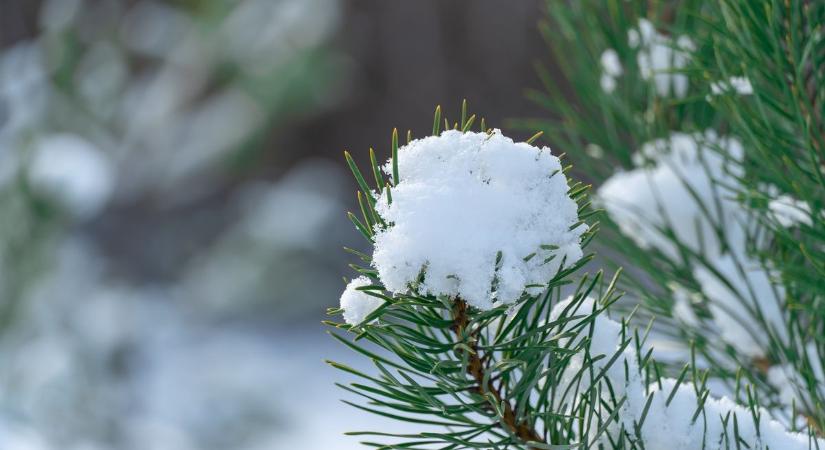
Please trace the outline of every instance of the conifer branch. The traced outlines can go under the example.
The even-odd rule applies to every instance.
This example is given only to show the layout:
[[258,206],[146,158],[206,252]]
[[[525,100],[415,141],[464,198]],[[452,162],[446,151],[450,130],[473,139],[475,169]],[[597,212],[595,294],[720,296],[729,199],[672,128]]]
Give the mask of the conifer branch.
[[[546,443],[542,437],[536,432],[526,419],[518,420],[511,402],[502,395],[500,387],[496,389],[492,378],[485,376],[487,370],[486,363],[489,359],[481,355],[477,345],[476,331],[467,336],[467,330],[469,323],[468,306],[466,302],[460,298],[455,298],[452,311],[453,323],[452,329],[460,341],[466,339],[469,351],[465,350],[467,354],[467,372],[476,382],[475,391],[482,396],[491,395],[496,405],[502,406],[502,421],[509,431],[526,442],[533,442]],[[487,408],[496,410],[491,404]],[[534,450],[538,449],[530,447]]]

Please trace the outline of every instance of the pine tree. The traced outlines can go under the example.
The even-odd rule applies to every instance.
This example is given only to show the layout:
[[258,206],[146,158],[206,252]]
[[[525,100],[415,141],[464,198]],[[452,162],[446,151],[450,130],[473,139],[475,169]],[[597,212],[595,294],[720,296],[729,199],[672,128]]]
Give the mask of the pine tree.
[[[374,431],[357,432],[367,445],[383,448],[667,448],[682,449],[751,448],[811,449],[825,447],[825,320],[825,221],[822,210],[825,199],[824,4],[802,1],[630,2],[586,0],[548,3],[549,18],[539,26],[557,56],[567,90],[540,68],[544,89],[529,96],[548,109],[550,118],[519,120],[519,126],[541,130],[554,147],[565,150],[577,169],[562,165],[547,149],[514,143],[480,121],[480,133],[469,131],[476,121],[463,106],[460,120],[450,123],[437,108],[431,138],[411,140],[401,149],[393,132],[389,162],[381,167],[371,150],[371,170],[366,178],[346,154],[360,189],[361,217],[349,216],[375,249],[372,255],[351,251],[362,261],[341,300],[345,324],[328,323],[354,333],[354,340],[336,333],[336,339],[372,360],[377,370],[369,375],[337,363],[330,363],[365,380],[341,387],[366,401],[357,408],[420,425],[419,434],[393,436]],[[569,181],[571,173],[600,185],[591,205],[586,183]],[[582,273],[590,261],[608,268],[595,274]],[[574,211],[566,215],[566,201],[575,202]],[[550,211],[558,223],[541,216]]]

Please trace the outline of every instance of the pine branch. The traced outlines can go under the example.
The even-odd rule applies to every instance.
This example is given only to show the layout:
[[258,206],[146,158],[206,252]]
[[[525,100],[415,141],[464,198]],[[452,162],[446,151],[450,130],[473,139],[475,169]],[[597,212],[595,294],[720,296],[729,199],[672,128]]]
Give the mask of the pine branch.
[[[582,275],[572,297],[551,299],[593,255],[584,256],[581,248],[591,241],[595,227],[582,234],[580,225],[592,215],[582,183],[568,185],[566,177],[540,198],[533,198],[507,230],[488,228],[481,232],[463,227],[469,221],[482,230],[491,223],[489,201],[478,201],[486,195],[492,173],[512,175],[522,171],[551,179],[567,171],[557,160],[538,172],[533,167],[475,167],[492,140],[498,150],[515,151],[498,132],[466,133],[472,118],[463,110],[461,124],[444,119],[444,132],[439,108],[433,126],[434,137],[408,143],[409,149],[393,144],[392,160],[382,167],[394,180],[391,199],[389,185],[373,190],[353,164],[350,164],[362,190],[362,221],[354,221],[376,248],[372,257],[362,258],[373,267],[353,266],[362,276],[350,282],[340,300],[347,325],[339,325],[359,333],[355,343],[341,342],[371,358],[382,374],[374,377],[338,365],[344,370],[368,380],[373,385],[354,384],[343,389],[366,398],[369,406],[355,406],[370,412],[447,431],[406,435],[360,432],[406,439],[397,445],[367,444],[384,448],[431,448],[441,442],[448,448],[554,448],[555,445],[620,449],[664,448],[676,439],[678,449],[693,449],[697,444],[733,443],[808,450],[824,443],[814,438],[817,426],[812,423],[808,438],[788,432],[787,412],[778,408],[776,383],[768,379],[781,369],[799,370],[788,381],[807,388],[812,397],[794,414],[808,414],[818,420],[816,352],[809,354],[805,344],[793,346],[822,327],[801,317],[806,310],[781,311],[781,302],[786,293],[776,283],[768,257],[754,258],[763,243],[762,228],[750,226],[746,207],[730,194],[747,175],[739,157],[740,141],[714,133],[678,133],[649,143],[627,160],[640,167],[624,174],[635,179],[617,184],[624,188],[654,189],[644,207],[658,220],[641,214],[613,231],[647,233],[628,239],[616,234],[623,258],[647,272],[653,283],[635,280],[628,284],[651,311],[664,312],[656,330],[690,342],[690,362],[678,361],[679,376],[668,377],[634,328],[646,314],[632,312],[621,324],[606,318],[606,307],[622,296],[614,295],[618,274],[605,289],[601,272],[591,279]],[[548,195],[566,208],[569,223],[538,235],[562,240],[560,246],[544,238],[514,252],[512,245],[524,235],[521,220],[525,214],[553,212],[548,219],[557,218],[558,207],[546,203]],[[708,378],[717,377],[733,389],[739,405],[711,396]],[[650,103],[667,111],[667,128],[686,120],[684,109],[654,97]],[[684,306],[678,318],[672,297],[681,290],[702,291],[706,298]],[[521,202],[532,190],[495,204],[496,221],[512,212],[509,204]],[[375,344],[397,357],[396,362],[379,356],[356,343],[360,338]],[[654,31],[646,37],[657,45],[674,40]],[[683,100],[700,111],[708,109],[703,98]],[[696,206],[689,216],[672,215],[673,209]],[[762,411],[762,405],[786,419],[783,424]],[[737,326],[732,334],[714,335],[722,326]],[[498,155],[489,162],[506,166],[511,159]],[[629,113],[626,105],[611,112],[618,117]],[[640,140],[651,130],[630,130]],[[593,124],[581,124],[581,136],[586,136]],[[662,429],[680,430],[680,436],[671,436]],[[666,191],[656,190],[655,183],[663,183]],[[583,13],[583,21],[599,15]],[[676,194],[677,203],[663,194]],[[374,157],[372,173],[379,173]]]
[[[485,376],[488,368],[485,363],[490,359],[480,355],[477,343],[477,331],[467,334],[469,319],[468,313],[469,307],[465,301],[456,297],[452,311],[453,323],[452,329],[459,340],[465,341],[468,348],[465,352],[467,357],[467,373],[476,381],[475,389],[477,393],[486,397],[488,393],[493,397],[494,403],[502,408],[502,415],[501,420],[506,428],[525,442],[536,442],[546,444],[544,440],[531,426],[526,418],[519,421],[516,416],[514,409],[510,401],[502,396],[501,389],[495,387],[492,378]],[[491,404],[489,408],[495,410],[496,408]],[[534,450],[538,448],[530,447]]]
[[[541,28],[561,65],[561,72],[570,89],[559,89],[546,72],[541,74],[547,93],[531,93],[531,98],[549,110],[549,119],[524,121],[531,129],[545,130],[548,141],[568,150],[577,167],[586,169],[580,176],[607,179],[598,190],[606,212],[599,244],[609,248],[612,265],[632,268],[621,284],[637,301],[619,305],[627,311],[639,302],[643,305],[638,321],[656,315],[656,331],[700,355],[715,380],[736,388],[738,402],[750,403],[738,395],[740,382],[750,383],[764,407],[778,414],[793,431],[795,419],[805,417],[813,431],[821,436],[825,421],[825,342],[822,338],[825,259],[825,125],[824,121],[825,41],[822,36],[825,5],[821,2],[726,0],[719,2],[688,0],[668,2],[582,0],[546,3],[552,25]],[[681,38],[692,41],[688,64],[678,65],[672,57]],[[684,97],[660,88],[659,80],[672,85],[678,78],[688,83]],[[684,145],[696,135],[717,136],[714,143]],[[664,373],[677,373],[685,361],[675,360]],[[697,164],[690,170],[685,160],[695,153]],[[625,167],[624,174],[616,174],[617,163]],[[742,346],[743,339],[755,345]]]

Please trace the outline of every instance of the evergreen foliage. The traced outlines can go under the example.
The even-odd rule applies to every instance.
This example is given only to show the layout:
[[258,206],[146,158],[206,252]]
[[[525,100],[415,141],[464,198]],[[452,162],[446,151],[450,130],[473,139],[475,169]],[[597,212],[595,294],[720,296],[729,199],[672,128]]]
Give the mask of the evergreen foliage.
[[[544,90],[529,92],[530,98],[547,108],[550,118],[516,120],[515,125],[536,129],[575,163],[577,175],[604,187],[594,199],[607,213],[592,208],[586,183],[571,184],[568,194],[579,204],[579,218],[590,225],[581,242],[600,252],[596,262],[609,264],[609,273],[580,274],[594,253],[558,271],[539,296],[524,293],[516,303],[479,311],[458,297],[425,295],[413,283],[406,292],[386,292],[368,255],[353,251],[361,262],[352,267],[373,284],[357,288],[384,303],[358,324],[327,324],[355,333],[354,341],[334,332],[336,339],[375,362],[377,373],[367,374],[334,362],[330,364],[364,380],[340,387],[366,400],[354,407],[422,426],[419,434],[394,435],[364,430],[365,444],[380,448],[614,448],[644,448],[656,439],[650,428],[679,429],[693,441],[682,445],[676,432],[672,448],[821,448],[825,431],[825,154],[825,3],[788,0],[744,0],[661,2],[585,0],[547,3],[549,18],[539,26],[561,66],[563,81],[539,67]],[[346,154],[360,188],[361,217],[349,216],[365,238],[373,242],[375,231],[388,226],[374,210],[377,192],[390,193],[399,180],[397,131],[392,133],[392,180],[384,181],[374,155],[370,153],[375,189]],[[655,194],[649,205],[625,198],[635,209],[616,211],[608,185],[629,175],[649,180],[648,192],[680,192],[687,200],[675,205]],[[615,345],[593,344],[609,309],[624,316]],[[460,120],[451,123],[436,109],[433,136],[445,129],[468,131],[475,121],[464,104]],[[694,399],[687,426],[666,411],[686,409],[685,397]],[[642,380],[644,391],[641,399],[630,389],[635,380]],[[671,223],[675,211],[688,213],[686,223]],[[719,406],[724,396],[741,406]],[[652,174],[673,174],[664,182]],[[675,353],[656,347],[665,342]],[[792,433],[772,434],[778,427]]]
[[[568,55],[558,60],[576,98],[567,98],[543,71],[546,92],[533,92],[530,96],[551,111],[553,120],[527,120],[520,123],[543,130],[551,141],[566,149],[581,172],[600,180],[610,176],[617,164],[632,169],[634,152],[646,142],[667,137],[673,132],[705,132],[709,130],[741,140],[743,157],[737,160],[724,148],[713,148],[736,167],[736,177],[716,180],[712,198],[695,198],[697,221],[709,221],[723,247],[745,246],[745,251],[735,256],[735,273],[720,273],[717,261],[708,260],[707,251],[693,251],[669,224],[659,231],[684,253],[682,258],[673,258],[651,249],[642,248],[622,233],[610,217],[601,217],[605,225],[600,241],[617,264],[628,269],[621,286],[638,299],[648,313],[638,317],[656,316],[657,328],[700,353],[711,378],[726,383],[742,404],[748,401],[741,388],[743,378],[759,393],[762,405],[785,417],[789,428],[810,423],[820,434],[825,428],[823,357],[825,353],[825,285],[823,281],[825,224],[822,214],[825,186],[822,181],[825,165],[823,115],[825,41],[822,37],[825,7],[821,2],[727,0],[720,2],[634,2],[588,1],[566,4],[549,2],[550,19],[540,27],[557,55]],[[675,284],[697,294],[703,290],[694,267],[703,266],[724,286],[745,285],[735,290],[741,304],[734,319],[756,331],[765,344],[765,354],[757,358],[745,359],[731,343],[719,338],[720,330],[704,325],[695,327],[673,318]],[[685,98],[662,97],[642,78],[628,35],[644,17],[671,36],[689,36],[696,45],[689,64],[677,73],[688,76],[690,87]],[[625,69],[613,93],[598,88],[598,71],[592,71],[602,51],[615,48]],[[765,273],[772,281],[773,296],[783,312],[778,331],[775,318],[761,314],[757,299],[764,290],[742,273],[755,270]],[[747,211],[745,244],[728,235],[733,227],[713,213],[728,199],[735,199]],[[773,202],[786,203],[803,219],[790,227],[782,225],[771,207]],[[712,85],[734,78],[747,79],[753,94],[742,94],[731,88],[715,95]],[[691,305],[700,318],[711,316],[707,306],[717,300],[704,293]],[[795,393],[781,397],[782,386],[768,380],[772,368],[791,372],[781,376]],[[592,158],[592,148],[606,149],[603,157]],[[667,208],[664,198],[656,208]],[[670,371],[680,369],[681,360]],[[691,180],[679,180],[688,187]],[[573,33],[586,28],[589,33]]]

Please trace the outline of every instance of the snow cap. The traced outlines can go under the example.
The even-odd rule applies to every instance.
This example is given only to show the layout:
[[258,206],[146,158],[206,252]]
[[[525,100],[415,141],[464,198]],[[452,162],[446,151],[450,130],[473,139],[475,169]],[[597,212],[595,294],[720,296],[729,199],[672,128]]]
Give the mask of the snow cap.
[[[581,236],[587,229],[583,224],[571,229],[578,221],[578,207],[568,194],[568,182],[558,158],[547,147],[539,148],[526,143],[517,143],[495,130],[488,133],[462,132],[450,130],[439,135],[413,141],[398,150],[398,167],[401,181],[391,191],[392,204],[384,192],[378,198],[376,210],[390,226],[376,231],[373,263],[386,289],[403,293],[412,287],[424,294],[460,297],[476,308],[487,309],[517,301],[524,291],[536,295],[561,267],[568,266],[582,257]],[[389,175],[392,171],[392,162],[383,167]],[[423,273],[423,282],[417,282]]]

